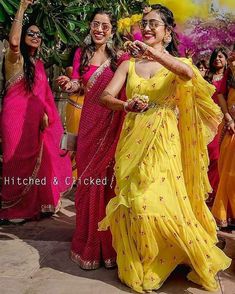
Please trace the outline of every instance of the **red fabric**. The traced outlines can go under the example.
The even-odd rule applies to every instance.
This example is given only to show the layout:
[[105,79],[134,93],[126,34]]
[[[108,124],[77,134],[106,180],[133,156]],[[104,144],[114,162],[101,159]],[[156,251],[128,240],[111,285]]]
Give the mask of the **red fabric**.
[[[215,197],[218,188],[219,180],[218,164],[219,154],[219,142],[220,134],[218,133],[214,138],[212,142],[208,145],[208,150],[210,162],[208,173],[209,180],[213,191],[210,195],[209,197],[211,203]],[[218,104],[218,94],[223,94],[226,99],[227,89],[227,72],[226,72],[221,80],[213,82],[213,84],[216,88],[216,91],[212,97],[215,103]]]
[[[78,48],[75,53],[75,54],[73,62],[73,68],[72,79],[80,79],[79,67],[80,67],[81,50],[82,49]],[[87,71],[83,74],[82,79],[83,84],[86,85],[91,76],[98,68],[98,66],[92,65],[90,65]]]
[[[103,261],[115,258],[116,254],[112,246],[112,240],[110,231],[98,232],[98,222],[102,220],[105,215],[105,206],[114,195],[114,189],[115,183],[111,184],[113,180],[113,173],[114,155],[122,125],[123,119],[123,112],[114,112],[99,105],[99,100],[100,96],[114,75],[110,67],[106,67],[90,89],[86,93],[79,127],[76,163],[78,168],[78,174],[79,182],[75,200],[77,216],[76,221],[76,230],[73,237],[72,244],[72,252],[78,255],[80,260],[84,262],[79,264],[82,266],[87,263],[94,263],[99,265]],[[91,177],[91,179],[107,181],[104,185],[88,185],[84,182]],[[125,100],[125,89],[123,89],[120,98]],[[126,55],[120,62],[128,57]]]
[[[0,210],[0,218],[8,219],[19,218],[31,218],[36,216],[46,207],[56,208],[62,192],[70,188],[66,183],[66,177],[71,179],[72,175],[71,164],[69,156],[61,157],[59,146],[63,128],[59,117],[51,90],[49,86],[42,61],[37,61],[35,68],[35,84],[32,92],[28,93],[25,89],[25,82],[23,78],[14,85],[10,86],[4,98],[1,120],[2,145],[3,151],[3,183],[1,199],[4,206],[9,206],[9,203],[19,202],[10,208]],[[44,178],[47,180],[41,184],[35,184],[30,189],[22,198],[20,196],[26,185],[17,183],[16,182],[18,176],[22,184],[23,179],[27,179],[32,176],[40,151],[42,145],[43,147],[41,162],[36,178],[40,180]],[[45,112],[49,115],[49,125],[42,133],[40,130],[40,123]],[[4,182],[7,179],[14,179],[15,183],[11,183]]]

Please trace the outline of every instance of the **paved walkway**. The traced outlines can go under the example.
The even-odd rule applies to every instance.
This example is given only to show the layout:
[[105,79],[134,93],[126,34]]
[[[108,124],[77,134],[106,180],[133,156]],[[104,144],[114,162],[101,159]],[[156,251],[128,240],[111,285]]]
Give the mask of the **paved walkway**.
[[[75,217],[73,202],[68,199],[64,199],[62,211],[56,216],[50,219],[46,219],[36,222],[29,222],[22,225],[12,225],[0,227],[0,293],[5,294],[107,294],[133,293],[130,289],[120,283],[117,277],[117,270],[107,270],[103,268],[93,271],[83,271],[77,265],[70,261],[69,256],[70,240],[74,229]],[[163,294],[208,294],[209,292],[203,290],[192,283],[187,281],[185,277],[185,268],[180,267],[168,278],[163,287],[156,293]],[[225,250],[228,255],[233,258],[233,263],[230,269],[223,273],[219,274],[220,289],[214,294],[235,294],[235,231],[234,234],[223,233],[227,240],[227,244]]]

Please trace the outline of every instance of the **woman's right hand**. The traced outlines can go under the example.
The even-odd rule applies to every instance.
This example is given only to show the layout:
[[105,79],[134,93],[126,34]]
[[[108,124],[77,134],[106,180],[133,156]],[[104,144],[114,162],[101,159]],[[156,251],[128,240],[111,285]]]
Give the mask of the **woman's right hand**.
[[127,101],[124,108],[126,111],[127,112],[133,112],[140,113],[146,111],[148,108],[148,103],[146,102],[144,102],[138,99],[133,99],[128,101]]
[[20,7],[24,10],[26,10],[30,4],[31,5],[32,5],[34,1],[32,0],[21,0],[20,5]]
[[227,128],[230,134],[233,135],[235,134],[235,125],[234,120],[232,121],[228,124],[227,123]]
[[59,76],[56,80],[57,84],[60,86],[63,91],[66,91],[70,89],[72,85],[70,78],[66,76]]

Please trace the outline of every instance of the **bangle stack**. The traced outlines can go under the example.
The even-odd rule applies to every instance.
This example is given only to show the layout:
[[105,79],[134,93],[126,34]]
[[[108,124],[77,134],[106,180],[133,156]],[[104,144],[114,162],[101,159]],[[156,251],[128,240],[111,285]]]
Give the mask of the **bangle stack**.
[[123,106],[123,110],[127,113],[130,111],[127,110],[128,104],[128,102],[124,102]]
[[128,46],[133,43],[131,42],[133,41],[126,41],[123,45],[124,50],[127,51],[128,50]]
[[233,121],[235,120],[231,119],[227,121],[226,122],[226,127],[228,127],[233,123],[235,122]]
[[13,22],[14,21],[22,24],[22,20],[18,19],[19,18],[14,18]]
[[78,91],[80,87],[80,85],[79,81],[73,80],[75,81],[70,81],[71,85],[69,89],[66,90],[67,93],[74,93]]

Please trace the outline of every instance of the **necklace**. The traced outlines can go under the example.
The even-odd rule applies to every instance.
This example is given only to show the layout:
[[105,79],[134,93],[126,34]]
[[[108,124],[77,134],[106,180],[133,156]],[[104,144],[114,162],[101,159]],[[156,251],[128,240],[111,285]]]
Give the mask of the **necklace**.
[[213,77],[213,81],[216,81],[214,82],[218,81],[222,80],[222,79],[224,75],[223,72],[222,74],[214,75]]

